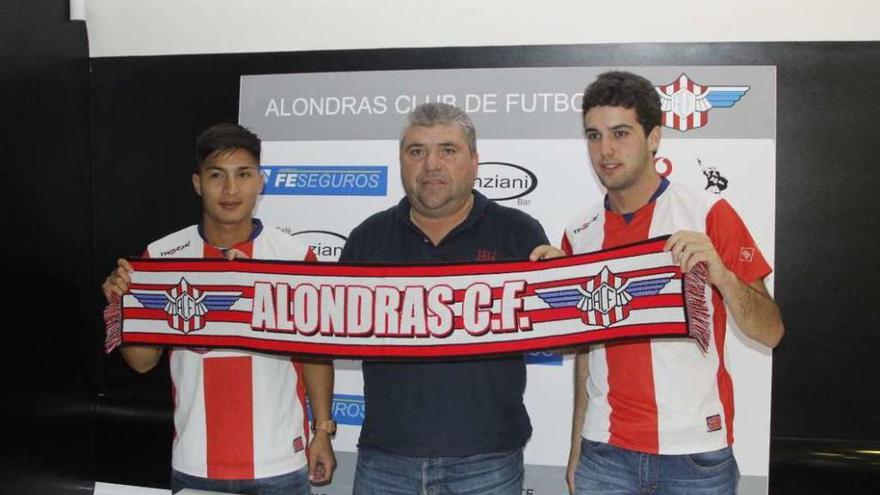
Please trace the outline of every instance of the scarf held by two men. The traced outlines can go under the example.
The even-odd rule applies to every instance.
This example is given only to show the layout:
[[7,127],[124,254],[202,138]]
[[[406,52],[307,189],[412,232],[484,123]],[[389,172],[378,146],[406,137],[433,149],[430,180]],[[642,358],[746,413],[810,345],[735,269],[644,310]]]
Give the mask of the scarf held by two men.
[[121,343],[202,348],[227,348],[345,358],[407,358],[479,356],[562,348],[635,337],[690,336],[705,350],[710,337],[705,265],[701,263],[684,275],[663,248],[667,236],[631,245],[586,254],[533,262],[528,261],[429,265],[380,265],[239,260],[171,259],[131,259],[134,271],[128,293],[104,311],[107,324],[107,353]]

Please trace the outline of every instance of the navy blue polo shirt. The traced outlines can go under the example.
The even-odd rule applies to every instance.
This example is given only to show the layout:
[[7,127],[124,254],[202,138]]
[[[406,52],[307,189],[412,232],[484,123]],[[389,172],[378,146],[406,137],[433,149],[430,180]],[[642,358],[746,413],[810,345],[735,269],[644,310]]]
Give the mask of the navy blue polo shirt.
[[[366,415],[358,446],[407,456],[420,457],[460,456],[509,451],[524,446],[533,431],[522,399],[527,377],[523,355],[479,359],[406,362],[364,361],[363,368]],[[406,262],[411,263],[525,260],[535,246],[549,243],[542,227],[535,219],[523,212],[496,204],[475,191],[473,207],[467,218],[435,246],[410,220],[410,205],[406,197],[393,207],[369,217],[352,231],[340,257],[340,262]]]

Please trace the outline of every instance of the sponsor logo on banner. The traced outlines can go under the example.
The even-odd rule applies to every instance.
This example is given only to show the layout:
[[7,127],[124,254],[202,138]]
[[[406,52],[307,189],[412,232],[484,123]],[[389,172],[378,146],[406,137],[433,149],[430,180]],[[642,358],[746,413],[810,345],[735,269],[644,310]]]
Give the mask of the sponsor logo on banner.
[[527,364],[545,365],[554,366],[562,366],[563,362],[563,355],[554,352],[544,351],[538,351],[536,352],[530,352],[525,355],[525,360]]
[[190,333],[204,328],[207,314],[211,311],[227,311],[240,297],[242,292],[206,292],[188,283],[185,279],[181,278],[178,284],[165,290],[144,290],[132,291],[132,294],[145,309],[163,309],[167,314],[167,321],[170,327],[184,333]]
[[664,157],[654,157],[654,166],[657,173],[662,177],[668,177],[672,173],[673,169],[673,165],[672,161],[668,158]]
[[710,86],[700,85],[691,80],[686,74],[681,74],[678,79],[664,86],[655,86],[656,90],[661,100],[662,122],[664,126],[682,131],[686,131],[706,126],[708,122],[708,112],[714,108],[729,108],[734,106],[746,93],[751,88],[747,86]]
[[334,394],[332,406],[332,415],[334,419],[338,424],[351,425],[362,425],[365,417],[365,402],[363,396],[353,395]]
[[[334,394],[331,409],[331,413],[334,421],[341,425],[353,425],[358,426],[362,425],[365,417],[365,404],[364,397],[360,395]],[[310,421],[313,417],[310,405],[307,398],[307,414]]]
[[387,196],[387,166],[339,165],[263,165],[261,169],[265,183],[263,195],[345,196]]
[[707,181],[707,184],[704,189],[718,195],[728,187],[728,179],[724,177],[718,169],[714,167],[708,167],[703,165],[702,161],[698,157],[697,164]]
[[478,174],[474,181],[474,187],[489,199],[496,201],[518,200],[518,204],[528,204],[528,200],[521,199],[536,189],[538,181],[536,175],[524,167],[516,164],[501,162],[481,162],[479,165]]
[[319,261],[326,261],[330,262],[338,260],[347,239],[347,237],[334,232],[321,230],[306,230],[292,233],[290,235],[309,247],[317,257]]

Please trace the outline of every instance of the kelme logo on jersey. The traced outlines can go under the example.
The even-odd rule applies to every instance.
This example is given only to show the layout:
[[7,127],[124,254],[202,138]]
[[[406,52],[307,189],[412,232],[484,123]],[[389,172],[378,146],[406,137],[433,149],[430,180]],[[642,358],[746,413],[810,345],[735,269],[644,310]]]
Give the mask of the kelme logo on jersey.
[[480,162],[478,170],[478,175],[474,180],[474,188],[491,200],[500,201],[511,200],[524,197],[536,189],[538,181],[536,175],[524,167],[510,163],[500,162]]
[[387,192],[387,166],[333,165],[266,165],[261,167],[265,183],[263,195],[296,195],[319,196],[385,196]]
[[300,242],[308,246],[317,257],[319,261],[333,262],[338,261],[347,237],[334,232],[321,230],[304,230],[290,234]]
[[544,351],[538,351],[536,352],[530,352],[525,355],[526,364],[546,365],[553,366],[562,366],[563,362],[563,355],[554,352]]

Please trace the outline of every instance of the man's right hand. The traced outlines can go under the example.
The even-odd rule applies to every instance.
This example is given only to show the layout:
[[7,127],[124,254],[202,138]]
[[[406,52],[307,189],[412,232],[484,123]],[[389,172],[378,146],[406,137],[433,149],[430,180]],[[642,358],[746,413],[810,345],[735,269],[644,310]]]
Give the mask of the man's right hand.
[[115,297],[120,297],[127,292],[131,281],[130,275],[134,270],[127,260],[121,258],[117,260],[117,268],[108,275],[101,287],[103,293],[108,303]]
[[566,256],[565,251],[548,244],[546,245],[540,245],[534,248],[529,257],[530,261],[535,261]]

